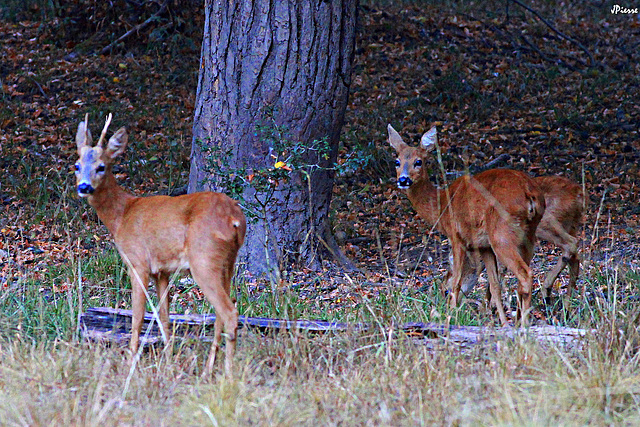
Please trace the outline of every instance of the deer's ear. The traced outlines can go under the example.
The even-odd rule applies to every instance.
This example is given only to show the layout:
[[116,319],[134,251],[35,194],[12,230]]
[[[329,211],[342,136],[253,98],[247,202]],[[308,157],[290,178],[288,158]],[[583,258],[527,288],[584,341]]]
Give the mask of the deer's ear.
[[105,154],[109,159],[113,159],[117,157],[125,151],[126,145],[128,141],[128,135],[125,127],[121,127],[109,140],[107,146],[105,150]]
[[76,135],[76,141],[78,153],[80,153],[82,147],[87,146],[91,146],[93,143],[91,134],[88,128],[88,120],[86,117],[85,120],[79,123]]
[[437,130],[435,126],[434,126],[422,136],[421,141],[421,146],[428,151],[432,150],[438,142]]
[[401,137],[397,131],[389,124],[387,128],[388,132],[388,140],[391,146],[398,152],[400,151],[407,146],[403,141]]

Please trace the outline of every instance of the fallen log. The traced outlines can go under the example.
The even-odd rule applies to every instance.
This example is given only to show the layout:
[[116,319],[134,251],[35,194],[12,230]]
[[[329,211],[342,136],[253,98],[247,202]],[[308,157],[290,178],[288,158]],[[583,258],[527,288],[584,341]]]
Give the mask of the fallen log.
[[[89,309],[80,316],[81,330],[83,336],[92,340],[105,341],[120,343],[128,342],[130,335],[132,310],[117,309],[102,307],[94,307]],[[262,331],[273,330],[305,330],[314,332],[343,331],[354,327],[345,323],[322,321],[296,320],[289,320],[239,316],[239,328],[254,328]],[[216,318],[215,314],[171,314],[170,319],[176,336],[196,337],[206,341],[213,339],[213,327]],[[145,313],[142,331],[145,337],[140,341],[146,345],[161,341],[161,336],[157,321],[152,313]]]
[[[534,338],[544,344],[550,344],[563,347],[576,345],[588,334],[588,330],[547,325],[524,328],[444,325],[435,323],[413,322],[389,327],[392,332],[400,332],[417,341],[423,342],[430,347],[444,343],[448,343],[464,347],[470,347],[481,344],[490,344],[502,340],[514,340],[520,337]],[[80,317],[82,336],[91,341],[111,342],[120,345],[124,345],[129,342],[132,311],[102,307],[88,308]],[[292,320],[239,316],[239,329],[254,329],[262,332],[286,330],[291,331],[305,331],[317,333],[375,330],[374,324],[360,323],[353,324],[338,322],[303,320]],[[174,336],[208,341],[212,340],[215,314],[171,314],[170,319],[174,329]],[[162,338],[157,323],[152,313],[145,313],[141,343],[147,345],[161,342]]]

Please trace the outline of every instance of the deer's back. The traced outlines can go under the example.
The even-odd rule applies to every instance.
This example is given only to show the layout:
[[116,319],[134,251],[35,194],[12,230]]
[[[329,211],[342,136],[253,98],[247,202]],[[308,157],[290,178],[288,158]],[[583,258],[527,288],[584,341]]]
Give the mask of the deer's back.
[[526,174],[519,171],[507,169],[492,169],[473,176],[464,176],[459,178],[449,187],[450,203],[452,214],[443,216],[455,219],[448,221],[446,234],[455,233],[470,246],[483,247],[489,246],[488,236],[499,221],[510,221],[525,231],[526,236],[532,235],[544,212],[544,197],[537,184]]
[[567,178],[560,176],[544,176],[533,178],[544,194],[546,205],[546,210],[541,222],[542,227],[549,223],[548,227],[552,226],[551,221],[558,221],[564,229],[574,235],[582,222],[584,213],[584,194],[581,186]]
[[236,252],[242,244],[246,230],[246,223],[244,215],[236,202],[224,194],[211,192],[201,192],[173,197],[167,196],[155,196],[132,198],[127,204],[122,221],[115,239],[118,249],[122,255],[127,257],[135,264],[145,263],[149,265],[152,272],[163,270],[170,271],[189,269],[189,248],[196,249],[200,247],[204,253],[216,245],[223,245]]

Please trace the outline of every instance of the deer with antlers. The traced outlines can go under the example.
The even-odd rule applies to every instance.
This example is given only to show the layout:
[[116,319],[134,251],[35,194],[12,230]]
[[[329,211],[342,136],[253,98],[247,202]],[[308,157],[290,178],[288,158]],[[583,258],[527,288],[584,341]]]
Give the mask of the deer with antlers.
[[175,271],[188,270],[216,311],[214,338],[204,372],[205,376],[212,372],[223,331],[226,339],[225,372],[232,376],[232,362],[235,351],[238,312],[230,296],[230,288],[237,254],[244,240],[246,229],[245,217],[236,201],[221,193],[201,192],[174,197],[164,196],[136,197],[122,189],[117,183],[112,172],[114,161],[125,149],[128,139],[125,127],[118,129],[104,146],[104,140],[112,117],[110,113],[97,143],[94,147],[88,125],[88,114],[77,128],[76,141],[79,158],[75,165],[77,192],[80,197],[86,198],[112,235],[119,253],[127,266],[131,282],[133,311],[130,347],[133,357],[137,353],[147,298],[147,287],[151,278],[155,282],[158,298],[158,315],[162,332],[165,339],[170,333],[168,285],[170,275]]
[[397,153],[396,166],[398,187],[405,191],[414,208],[423,219],[447,236],[451,246],[450,306],[456,307],[463,280],[471,269],[470,261],[477,255],[483,260],[487,270],[491,295],[495,303],[502,325],[508,325],[501,298],[501,289],[497,265],[498,261],[514,273],[519,282],[517,318],[525,325],[531,305],[531,294],[533,286],[532,272],[529,266],[533,253],[536,229],[544,213],[545,207],[544,197],[538,185],[524,172],[506,169],[490,169],[474,176],[464,176],[457,179],[445,189],[436,189],[431,182],[427,169],[423,166],[427,160],[428,153],[437,144],[437,134],[435,126],[424,134],[418,147],[412,147],[406,144],[395,129],[388,125],[388,141]]

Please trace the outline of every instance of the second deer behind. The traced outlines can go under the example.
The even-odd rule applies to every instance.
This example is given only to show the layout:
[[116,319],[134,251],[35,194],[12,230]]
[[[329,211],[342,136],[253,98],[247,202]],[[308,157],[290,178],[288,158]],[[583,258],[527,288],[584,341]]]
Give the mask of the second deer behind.
[[518,278],[518,307],[517,316],[523,324],[527,324],[527,316],[530,309],[533,280],[532,272],[529,266],[534,250],[536,228],[544,214],[545,206],[544,196],[539,188],[526,173],[508,169],[492,169],[473,176],[464,176],[457,179],[448,187],[440,190],[434,187],[425,168],[428,153],[437,143],[437,134],[435,126],[424,134],[418,147],[409,147],[394,128],[388,125],[388,140],[397,153],[396,167],[398,187],[405,191],[414,208],[422,218],[447,236],[451,245],[450,306],[456,307],[463,279],[471,267],[468,262],[479,254],[486,266],[492,299],[495,303],[501,323],[508,326],[508,321],[502,305],[500,281],[498,275],[497,260],[506,266]]

